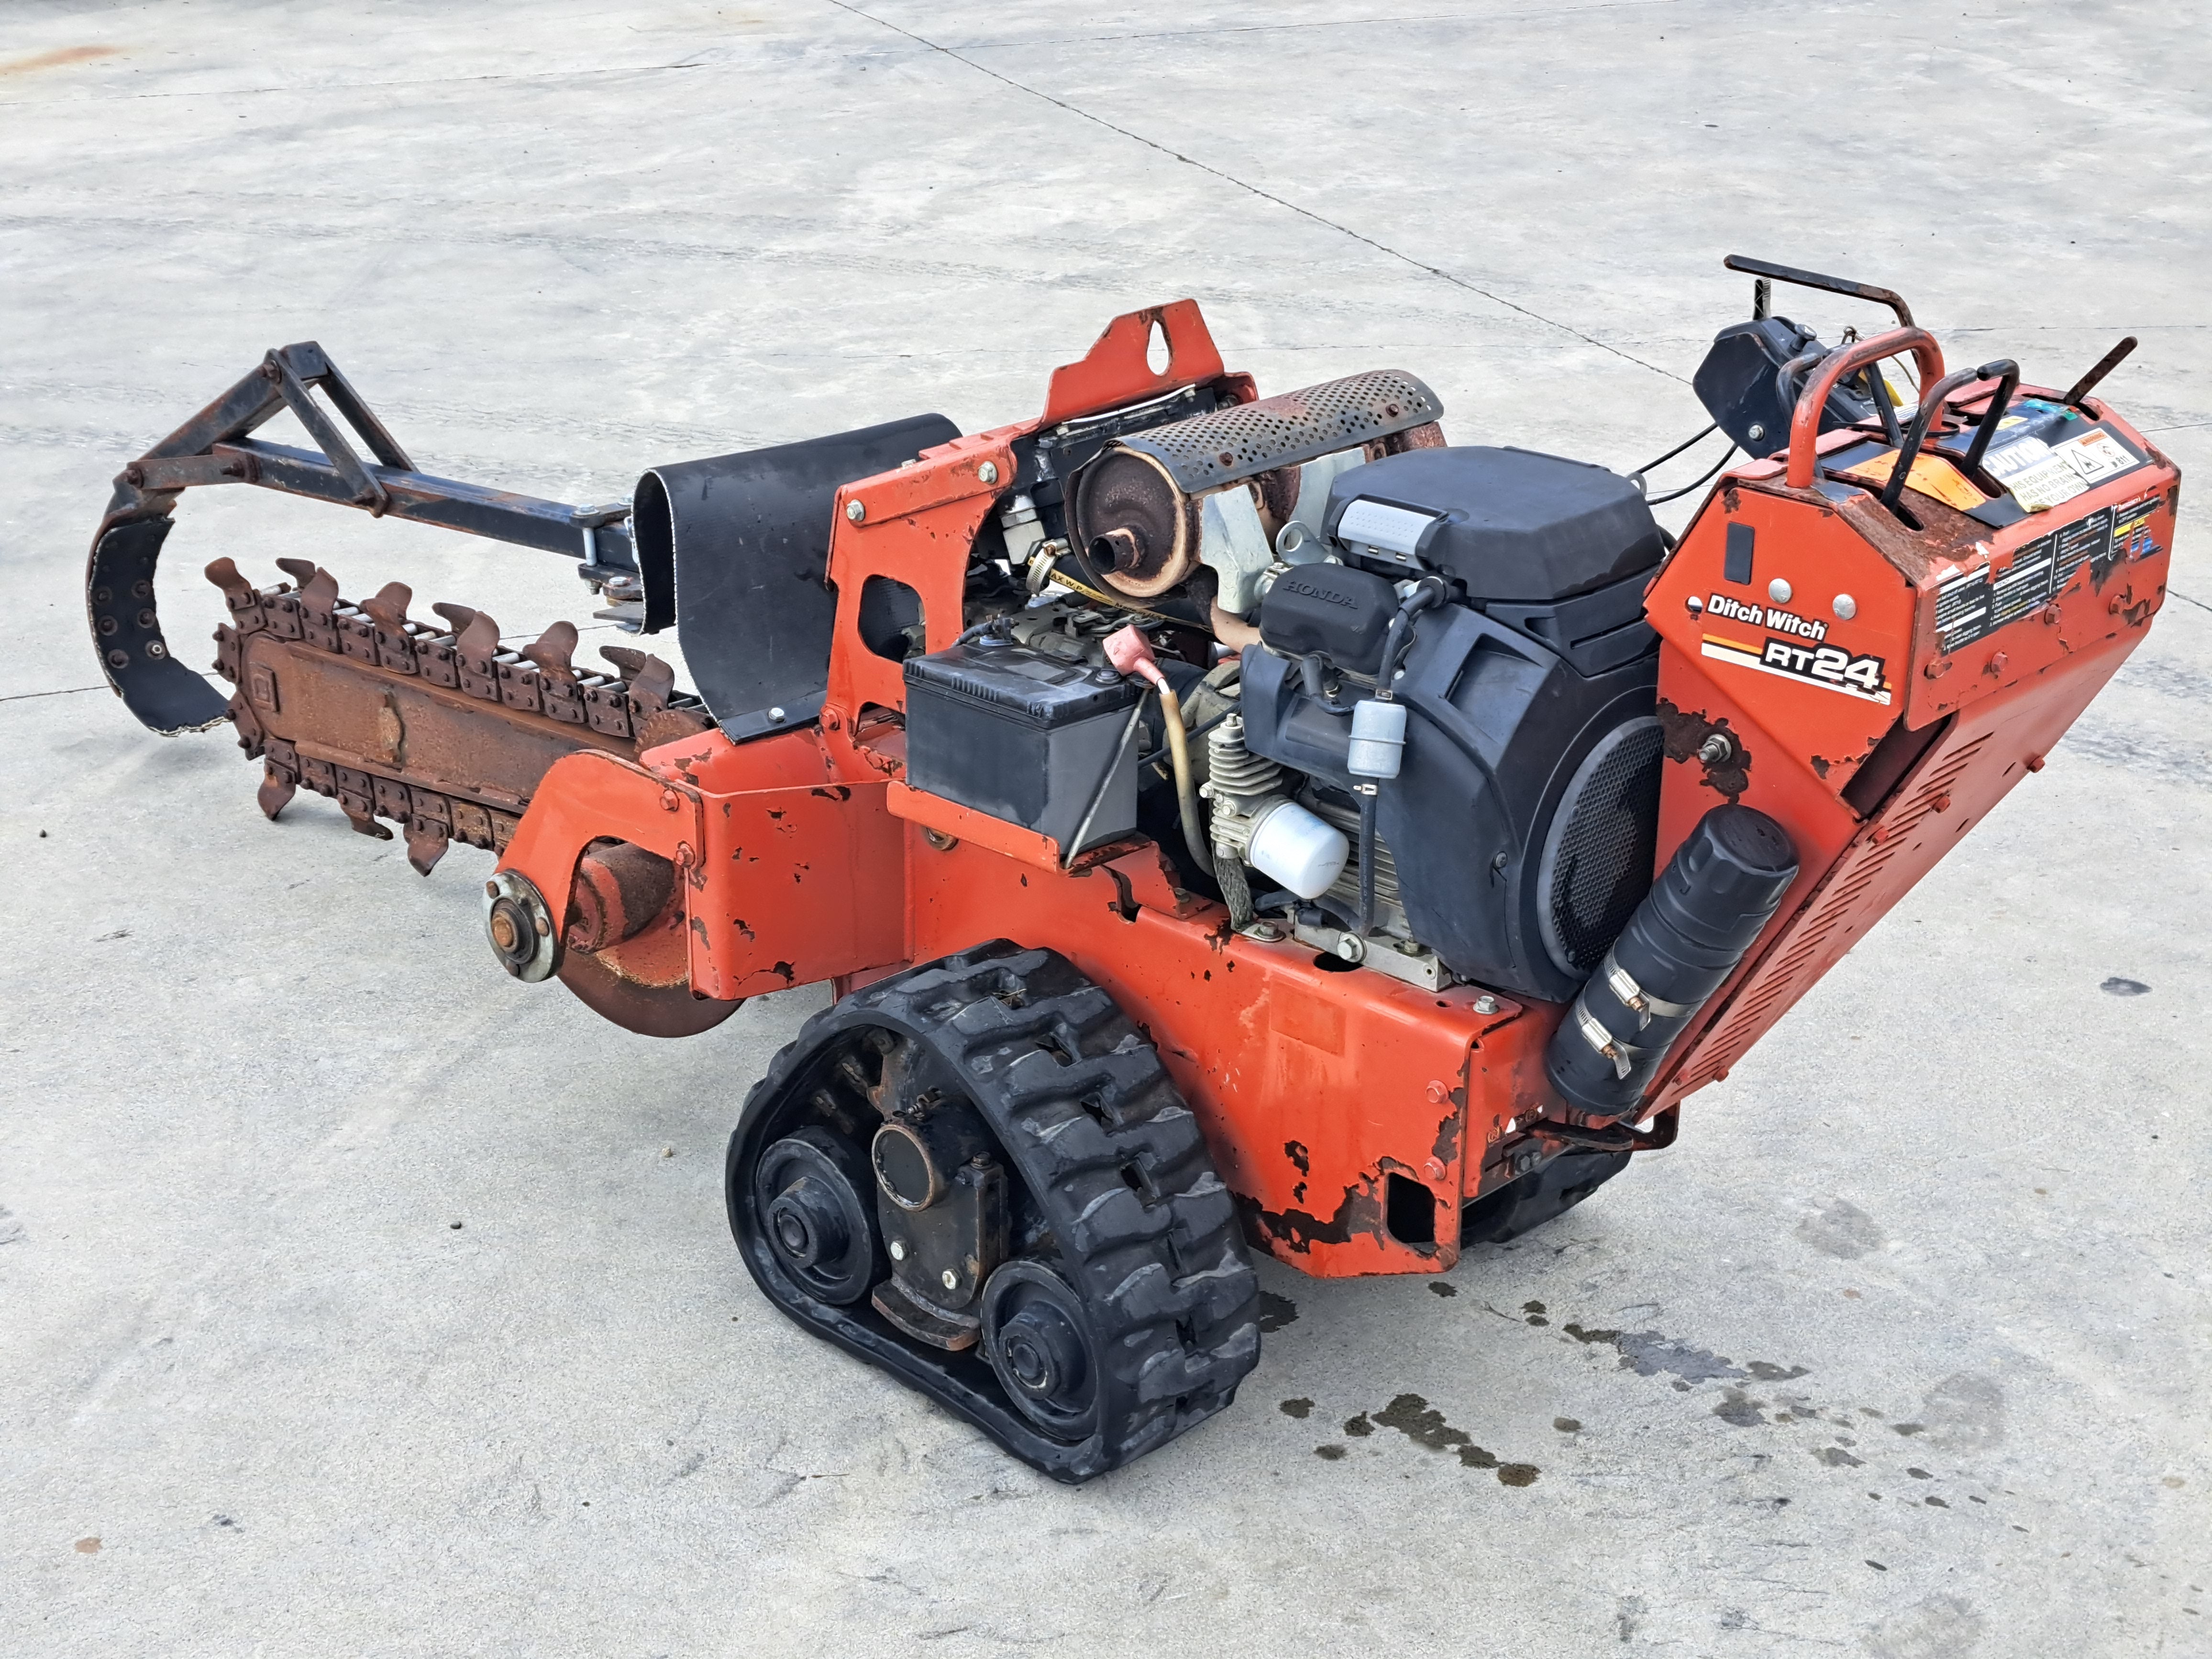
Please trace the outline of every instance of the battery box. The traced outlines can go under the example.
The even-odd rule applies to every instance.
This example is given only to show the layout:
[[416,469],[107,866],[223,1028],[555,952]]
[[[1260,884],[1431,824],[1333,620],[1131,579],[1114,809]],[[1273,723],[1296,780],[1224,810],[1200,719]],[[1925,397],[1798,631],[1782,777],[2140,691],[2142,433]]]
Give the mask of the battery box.
[[1082,845],[1096,846],[1126,836],[1136,828],[1138,744],[1121,743],[1140,691],[1110,667],[1069,663],[1015,644],[986,637],[903,663],[907,696],[907,781],[912,787],[1043,835],[1066,853],[1088,811],[1091,818]]

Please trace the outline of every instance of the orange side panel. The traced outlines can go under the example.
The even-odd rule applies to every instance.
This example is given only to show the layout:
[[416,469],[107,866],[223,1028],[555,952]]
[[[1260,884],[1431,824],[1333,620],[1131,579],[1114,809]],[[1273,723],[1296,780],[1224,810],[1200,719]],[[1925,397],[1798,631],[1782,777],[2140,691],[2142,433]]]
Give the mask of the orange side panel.
[[1058,843],[1019,824],[993,817],[901,783],[890,785],[890,808],[896,815],[943,837],[965,841],[1040,870],[1057,872],[1062,862]]
[[[1910,532],[1864,494],[1839,501],[1782,486],[1772,462],[1742,470],[1710,501],[1647,595],[1647,614],[1662,638],[1659,710],[1668,736],[1657,858],[1662,865],[1705,811],[1724,799],[1755,807],[1780,821],[1797,844],[1802,874],[1737,975],[1707,1006],[1653,1101],[1659,1109],[1720,1076],[2000,798],[2033,769],[2138,642],[2165,597],[2179,474],[2134,433],[2121,428],[2154,465],[1998,531],[1908,494],[1926,527]],[[1861,768],[1895,726],[1932,741],[1885,799],[1845,799]],[[1729,583],[1725,560],[1730,528],[1754,541],[1751,582]],[[2035,562],[2057,547],[2063,580],[2035,599]],[[1954,633],[1956,618],[1984,601],[1996,625]],[[1699,750],[1716,732],[1729,739],[1727,754],[1708,760]],[[2024,586],[2033,602],[2007,597]]]
[[693,991],[724,1001],[898,963],[903,945],[903,826],[889,813],[883,777],[839,783],[815,734],[805,731],[738,746],[715,732],[649,750],[639,763],[582,752],[551,769],[501,861],[536,884],[556,918],[565,917],[576,860],[590,841],[605,836],[634,842],[672,860],[683,878]]
[[[1002,434],[988,434],[934,451],[908,469],[849,484],[840,489],[828,569],[839,599],[826,702],[849,716],[872,706],[902,711],[905,702],[901,661],[877,655],[863,642],[859,621],[865,589],[871,579],[888,579],[912,589],[921,601],[927,650],[948,649],[963,629],[964,580],[969,550],[1002,483],[1012,477],[1014,462]],[[995,483],[981,483],[979,471],[988,464]],[[866,515],[856,521],[848,513],[857,504]]]
[[637,762],[588,750],[566,757],[548,770],[501,860],[500,868],[516,870],[537,886],[557,926],[566,917],[577,860],[592,840],[605,837],[632,842],[674,862],[681,871],[694,864],[702,839],[703,817],[697,789],[659,776]]
[[1859,827],[1837,856],[1820,866],[1816,882],[1802,878],[1786,902],[1790,908],[1756,948],[1749,967],[1708,1007],[1704,1030],[1688,1044],[1654,1101],[1660,1109],[1723,1076],[1767,1030],[2004,796],[2034,768],[2126,658],[2126,649],[2109,647],[2098,659],[2076,661],[2071,674],[1978,704],[1947,732],[1879,813]]
[[[1735,772],[1802,771],[1820,793],[1838,796],[1905,708],[1917,594],[1913,584],[1832,507],[1760,489],[1724,488],[1710,499],[1646,597],[1647,616],[1671,649],[1677,672],[1662,672],[1662,699],[1679,711],[1698,708],[1696,686],[1717,686],[1734,708],[1754,709],[1766,743],[1748,742],[1748,768],[1730,763],[1716,769],[1721,785]],[[1753,580],[1746,585],[1725,580],[1730,537],[1752,543]],[[1661,863],[1697,820],[1694,812],[1671,834],[1662,825]]]
[[[1026,867],[967,842],[940,851],[914,830],[907,841],[915,960],[936,957],[1001,936],[1060,951],[1109,991],[1158,1046],[1170,1074],[1200,1117],[1223,1178],[1238,1200],[1249,1235],[1282,1261],[1317,1276],[1444,1270],[1457,1259],[1459,1206],[1480,1182],[1485,1151],[1504,1137],[1504,1125],[1540,1087],[1542,1027],[1507,1002],[1482,1015],[1472,988],[1429,994],[1368,971],[1332,972],[1307,946],[1261,943],[1228,933],[1218,905],[1194,905],[1188,917],[1128,902],[1113,872],[1145,854],[1066,876]],[[1395,1175],[1433,1200],[1413,1208],[1433,1224],[1433,1238],[1402,1240],[1389,1226],[1389,1181]]]

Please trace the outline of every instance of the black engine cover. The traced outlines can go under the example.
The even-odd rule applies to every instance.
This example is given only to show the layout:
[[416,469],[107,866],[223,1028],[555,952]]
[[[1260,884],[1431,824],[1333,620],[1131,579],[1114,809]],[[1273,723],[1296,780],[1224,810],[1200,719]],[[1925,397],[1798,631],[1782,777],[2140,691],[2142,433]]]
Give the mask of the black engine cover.
[[[1379,786],[1377,833],[1392,854],[1410,928],[1459,976],[1516,996],[1559,1001],[1574,995],[1650,886],[1653,872],[1662,739],[1656,717],[1656,641],[1622,665],[1589,676],[1520,630],[1456,604],[1422,614],[1397,693],[1410,712],[1401,774]],[[1296,663],[1255,645],[1243,653],[1242,703],[1249,748],[1346,792],[1350,715],[1334,715],[1302,690]]]
[[1550,603],[1604,587],[1656,565],[1666,550],[1661,531],[1633,484],[1601,466],[1513,448],[1468,446],[1409,451],[1337,474],[1331,485],[1325,526],[1331,536],[1350,542],[1345,516],[1354,502],[1364,501],[1430,520],[1413,552],[1418,563],[1370,559],[1353,547],[1346,552],[1403,577],[1431,569],[1450,580],[1467,599],[1479,602]]
[[[1658,641],[1642,614],[1642,592],[1666,544],[1641,495],[1627,481],[1596,466],[1516,449],[1469,447],[1406,452],[1340,474],[1332,484],[1327,523],[1347,558],[1398,576],[1429,572],[1443,577],[1453,601],[1419,614],[1395,694],[1409,710],[1401,773],[1379,785],[1376,818],[1411,931],[1461,977],[1521,997],[1561,1001],[1577,994],[1652,882],[1663,742],[1655,714]],[[1291,653],[1323,650],[1354,672],[1369,672],[1363,648],[1381,605],[1378,578],[1364,571],[1304,566],[1297,576],[1325,594],[1293,594],[1277,617],[1285,574],[1261,607],[1261,642],[1243,653],[1242,706],[1249,749],[1347,793],[1351,719],[1308,693]]]

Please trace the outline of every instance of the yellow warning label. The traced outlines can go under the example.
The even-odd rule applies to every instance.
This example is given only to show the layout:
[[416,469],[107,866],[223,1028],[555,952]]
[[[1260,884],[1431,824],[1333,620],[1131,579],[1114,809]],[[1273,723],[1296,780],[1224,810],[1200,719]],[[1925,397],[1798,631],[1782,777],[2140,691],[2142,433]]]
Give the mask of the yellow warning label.
[[[1907,479],[1907,487],[1963,512],[1985,505],[1986,496],[1946,459],[1924,452],[1916,456]],[[1880,485],[1888,482],[1899,452],[1890,449],[1843,471],[1842,477]]]

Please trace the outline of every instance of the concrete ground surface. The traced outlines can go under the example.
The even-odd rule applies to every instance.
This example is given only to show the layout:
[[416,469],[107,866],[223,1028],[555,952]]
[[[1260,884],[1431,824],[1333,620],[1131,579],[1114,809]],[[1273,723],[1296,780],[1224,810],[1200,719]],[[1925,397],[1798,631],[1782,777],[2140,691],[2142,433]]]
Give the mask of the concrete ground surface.
[[[313,797],[265,823],[228,735],[155,738],[101,689],[81,621],[81,558],[118,465],[284,341],[321,340],[429,471],[583,501],[623,495],[642,466],[942,408],[967,429],[1023,417],[1114,313],[1188,294],[1264,390],[1401,365],[1437,387],[1451,434],[1635,465],[1704,423],[1686,379],[1748,292],[1718,261],[1742,251],[1898,287],[1960,361],[2014,354],[2030,379],[2063,386],[2125,331],[2143,341],[2108,393],[2189,471],[2212,464],[2207,44],[2184,6],[1245,0],[1095,5],[757,0],[751,4],[17,3],[0,17],[0,835],[10,870],[0,1009],[0,1652],[13,1655],[1258,1654],[2081,1656],[2212,1654],[2208,884],[2212,884],[2212,526],[2190,486],[2168,605],[2121,678],[2030,780],[1686,1118],[1680,1142],[1519,1246],[1474,1250],[1447,1279],[1321,1283],[1264,1267],[1273,1330],[1236,1407],[1156,1457],[1065,1490],[769,1311],[740,1270],[721,1217],[721,1148],[744,1093],[821,992],[769,998],[688,1043],[635,1038],[498,972],[480,941],[474,853],[422,879]],[[527,632],[589,607],[564,561],[260,495],[203,491],[181,509],[164,592],[170,638],[204,639],[219,604],[193,570],[223,552],[265,580],[279,553],[319,558],[357,595],[395,576]],[[1343,1431],[1405,1395],[1537,1480],[1515,1489],[1401,1431]],[[1878,312],[1793,295],[1783,307],[1828,331]]]

